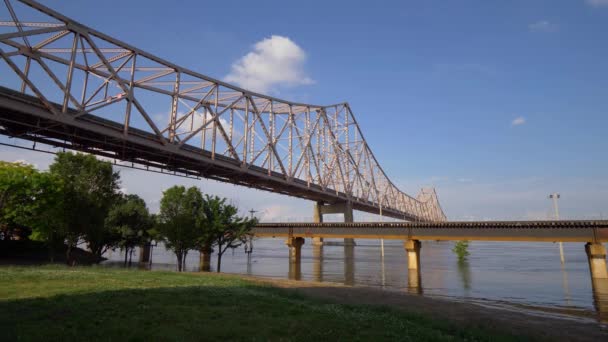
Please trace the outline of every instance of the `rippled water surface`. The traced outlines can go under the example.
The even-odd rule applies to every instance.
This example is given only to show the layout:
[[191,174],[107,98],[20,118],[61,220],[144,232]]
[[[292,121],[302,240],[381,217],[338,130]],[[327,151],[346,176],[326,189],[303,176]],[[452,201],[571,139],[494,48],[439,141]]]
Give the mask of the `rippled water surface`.
[[[601,283],[592,284],[583,243],[564,243],[566,263],[563,267],[560,262],[558,244],[549,243],[471,242],[469,248],[470,255],[466,262],[459,262],[452,251],[453,242],[422,242],[420,286],[416,286],[415,275],[408,276],[407,258],[401,241],[384,241],[384,257],[380,240],[357,240],[357,247],[337,245],[312,246],[309,238],[302,248],[302,263],[299,271],[289,266],[288,249],[283,239],[256,239],[251,259],[247,257],[242,248],[227,251],[222,260],[222,272],[268,277],[286,278],[382,287],[389,289],[421,293],[425,295],[448,297],[457,300],[469,300],[529,308],[545,308],[549,312],[585,317],[600,317],[603,322],[608,314],[608,285]],[[160,245],[153,249],[151,269],[175,269],[176,257]],[[199,253],[193,251],[187,257],[186,266],[188,271],[199,271]],[[108,265],[119,266],[125,255],[117,251],[109,254]],[[216,261],[215,255],[212,259],[213,270]],[[132,258],[137,261],[137,253]]]

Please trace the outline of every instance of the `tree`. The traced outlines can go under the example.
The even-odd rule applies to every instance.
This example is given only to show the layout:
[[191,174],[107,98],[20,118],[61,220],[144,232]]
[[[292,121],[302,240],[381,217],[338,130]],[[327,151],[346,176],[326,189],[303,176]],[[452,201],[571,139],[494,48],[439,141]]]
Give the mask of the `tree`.
[[106,219],[106,226],[117,236],[117,246],[125,250],[125,255],[124,264],[126,267],[128,255],[133,251],[136,246],[142,245],[150,242],[150,236],[149,231],[153,225],[148,209],[143,199],[136,195],[124,195],[120,199],[110,210]]
[[215,246],[217,247],[217,272],[221,272],[221,260],[223,255],[228,248],[234,249],[245,243],[251,232],[251,230],[257,223],[257,219],[251,219],[238,216],[238,208],[232,205],[226,204],[226,199],[215,196],[206,195],[201,210],[201,216],[199,219],[199,233],[198,246],[201,251],[204,249],[208,251]]
[[98,262],[105,251],[114,245],[116,237],[105,225],[105,219],[112,205],[118,197],[119,181],[119,173],[113,171],[111,163],[98,160],[91,155],[69,153],[58,153],[54,162],[50,167],[50,173],[62,181],[63,185],[62,197],[63,205],[62,217],[67,246],[66,257],[69,264],[73,263],[71,252],[82,239],[86,242],[87,246]]
[[12,238],[14,229],[16,222],[24,213],[27,205],[32,204],[28,194],[32,189],[32,179],[37,175],[37,171],[32,167],[27,165],[16,163],[0,162],[0,230],[2,231],[3,239],[8,240]]
[[453,252],[457,255],[459,262],[466,260],[466,259],[469,254],[468,250],[469,242],[465,240],[461,241],[457,241],[454,246],[452,250],[452,252]]
[[203,204],[203,198],[199,189],[195,187],[186,188],[182,186],[174,186],[163,192],[163,196],[160,205],[160,211],[158,215],[158,231],[165,243],[166,248],[172,250],[176,255],[178,262],[178,270],[182,271],[185,264],[185,259],[189,250],[194,249],[197,245],[197,241],[200,237],[200,231],[197,225],[200,225],[198,212],[200,211]]
[[59,179],[48,173],[38,171],[33,166],[19,163],[0,162],[0,228],[5,238],[10,238],[18,227],[21,231],[26,227],[32,229],[31,238],[44,241],[49,247],[51,262],[54,258],[54,250],[57,244],[63,242],[61,222],[58,217],[62,203],[61,198],[62,185]]

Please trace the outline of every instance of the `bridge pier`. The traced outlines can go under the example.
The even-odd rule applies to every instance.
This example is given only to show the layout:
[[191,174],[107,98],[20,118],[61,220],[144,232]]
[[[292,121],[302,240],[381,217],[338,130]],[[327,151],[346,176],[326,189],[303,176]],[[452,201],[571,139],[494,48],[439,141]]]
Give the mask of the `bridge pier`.
[[404,248],[406,251],[408,259],[408,290],[411,292],[418,293],[422,292],[421,282],[420,259],[421,242],[418,240],[406,240],[404,243]]
[[[323,223],[323,214],[343,214],[345,223],[350,223],[354,222],[352,202],[339,202],[331,204],[326,204],[321,201],[314,203],[313,214],[313,219],[314,223]],[[356,245],[354,239],[350,238],[344,238],[344,245]],[[323,245],[323,238],[318,238],[313,238],[313,245]]]
[[[322,206],[323,207],[324,203],[320,201],[315,203],[313,207],[313,222],[316,223],[322,223],[323,221],[323,214],[321,210]],[[318,246],[324,245],[323,244],[323,238],[319,237],[313,237],[312,240],[312,244]]]
[[585,245],[585,249],[588,259],[590,271],[592,279],[608,279],[608,273],[606,261],[606,250],[602,243],[590,243],[590,242]]
[[594,305],[598,314],[598,319],[604,323],[608,322],[608,272],[606,262],[606,250],[603,244],[599,243],[588,243],[584,246],[587,254],[591,277]]
[[284,243],[289,247],[289,279],[300,280],[301,276],[301,246],[305,243],[305,239],[301,237],[289,237]]

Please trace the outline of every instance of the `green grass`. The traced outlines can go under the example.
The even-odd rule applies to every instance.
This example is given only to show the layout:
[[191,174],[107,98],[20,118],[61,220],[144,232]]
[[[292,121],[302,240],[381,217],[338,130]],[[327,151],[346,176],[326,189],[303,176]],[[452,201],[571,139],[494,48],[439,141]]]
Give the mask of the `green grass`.
[[0,340],[143,340],[311,340],[368,341],[391,340],[430,341],[508,341],[517,339],[495,333],[461,328],[444,322],[387,308],[371,306],[341,305],[306,297],[291,291],[257,284],[231,276],[166,272],[131,271],[93,267],[68,268],[59,266],[29,267],[0,267]]

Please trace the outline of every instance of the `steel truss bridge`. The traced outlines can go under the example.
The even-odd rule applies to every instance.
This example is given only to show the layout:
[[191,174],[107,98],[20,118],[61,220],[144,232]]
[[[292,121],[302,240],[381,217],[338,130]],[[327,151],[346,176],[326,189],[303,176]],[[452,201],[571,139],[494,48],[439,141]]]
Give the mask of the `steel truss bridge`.
[[354,209],[412,221],[446,221],[434,189],[423,190],[414,198],[399,190],[386,175],[368,145],[348,103],[326,106],[291,102],[249,91],[206,76],[177,65],[79,23],[32,0],[5,0],[0,9],[0,133],[12,137],[90,153],[182,175],[198,176],[326,203],[351,202]]

